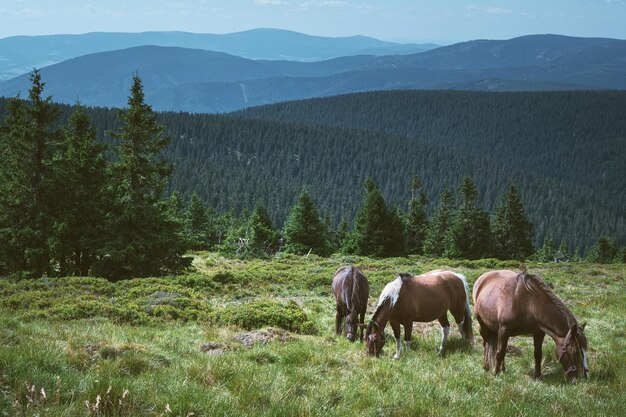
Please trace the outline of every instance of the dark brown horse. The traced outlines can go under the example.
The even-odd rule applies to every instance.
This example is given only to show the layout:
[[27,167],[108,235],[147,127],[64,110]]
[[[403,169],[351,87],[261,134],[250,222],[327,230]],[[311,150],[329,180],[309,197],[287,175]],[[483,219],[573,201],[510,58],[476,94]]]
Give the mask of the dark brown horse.
[[[351,341],[355,340],[356,333],[359,328],[359,323],[363,323],[366,311],[369,294],[369,285],[367,279],[363,273],[359,268],[351,266],[345,266],[336,270],[332,283],[332,291],[336,301],[336,334],[341,335],[341,324],[345,316],[345,330],[347,338]],[[359,336],[362,340],[363,334],[362,328]]]
[[585,326],[580,326],[574,316],[541,278],[527,273],[525,269],[521,273],[508,270],[490,271],[479,277],[473,288],[473,297],[476,317],[480,325],[480,332],[483,338],[484,352],[484,369],[488,371],[493,369],[496,374],[505,371],[505,353],[509,337],[520,335],[533,335],[534,340],[535,378],[541,377],[542,344],[546,333],[555,341],[557,349],[557,357],[565,371],[566,378],[572,381],[582,374],[586,379],[588,375],[587,356],[587,340],[583,332]]
[[367,354],[379,356],[384,344],[384,328],[389,321],[396,340],[396,350],[395,359],[399,359],[402,348],[400,336],[400,325],[404,326],[406,350],[410,349],[412,326],[413,322],[427,322],[438,320],[442,329],[442,338],[439,353],[444,354],[450,326],[446,312],[450,310],[464,338],[472,341],[472,324],[469,304],[467,282],[463,276],[450,271],[436,270],[417,276],[412,276],[408,274],[402,274],[393,281],[387,284],[380,295],[376,311],[367,327],[366,336]]

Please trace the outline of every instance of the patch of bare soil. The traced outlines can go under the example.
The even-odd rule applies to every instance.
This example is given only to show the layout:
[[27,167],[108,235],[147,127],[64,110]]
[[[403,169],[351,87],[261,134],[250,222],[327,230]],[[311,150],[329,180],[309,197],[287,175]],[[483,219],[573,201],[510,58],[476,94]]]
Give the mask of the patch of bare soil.
[[285,330],[268,327],[269,328],[244,333],[236,335],[234,339],[247,347],[251,347],[257,344],[264,344],[275,341],[286,342],[293,340],[293,336]]

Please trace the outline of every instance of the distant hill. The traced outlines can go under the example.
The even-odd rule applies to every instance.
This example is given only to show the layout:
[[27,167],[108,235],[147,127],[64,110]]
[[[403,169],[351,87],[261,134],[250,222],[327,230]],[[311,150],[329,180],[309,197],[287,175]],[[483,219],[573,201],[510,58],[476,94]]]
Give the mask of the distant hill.
[[366,36],[336,37],[312,36],[292,31],[276,29],[254,29],[246,31],[227,34],[207,34],[180,32],[106,33],[99,32],[74,35],[18,36],[0,39],[0,82],[31,71],[33,67],[40,68],[84,55],[147,45],[180,47],[223,52],[252,59],[311,61],[325,60],[341,56],[410,54],[438,47],[432,44],[404,44],[382,41]]
[[[373,56],[369,55],[350,56],[315,62],[298,62],[279,60],[252,60],[218,52],[174,47],[144,46],[82,56],[41,69],[49,92],[56,101],[72,104],[78,99],[84,104],[98,106],[124,106],[132,75],[138,73],[144,81],[146,97],[156,110],[198,112],[226,112],[254,106],[292,100],[377,90],[414,89],[443,89],[497,91],[593,90],[602,89],[626,89],[626,41],[595,38],[575,38],[553,35],[536,35],[501,41],[472,41],[410,55]],[[29,88],[28,75],[0,83],[0,95],[12,96]]]

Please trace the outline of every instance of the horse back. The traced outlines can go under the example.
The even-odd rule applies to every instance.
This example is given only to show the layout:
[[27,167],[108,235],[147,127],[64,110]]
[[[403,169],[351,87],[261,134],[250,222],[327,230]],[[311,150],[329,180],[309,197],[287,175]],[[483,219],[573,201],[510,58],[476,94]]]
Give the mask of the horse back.
[[335,273],[332,283],[332,289],[337,305],[343,306],[348,310],[355,308],[360,311],[364,311],[367,306],[367,302],[369,295],[369,284],[366,277],[358,267],[349,266],[345,266],[338,269]]
[[480,276],[474,284],[473,295],[475,313],[485,325],[495,331],[502,325],[519,327],[521,332],[533,330],[534,326],[529,317],[531,312],[528,307],[529,306],[528,293],[522,290],[523,284],[518,283],[518,273],[508,270],[497,270],[488,272]]
[[467,296],[463,282],[459,276],[449,271],[437,270],[406,279],[402,286],[398,303],[400,308],[413,317],[413,321],[427,322],[437,319],[445,314],[448,310],[452,310],[460,312],[464,310],[467,300]]

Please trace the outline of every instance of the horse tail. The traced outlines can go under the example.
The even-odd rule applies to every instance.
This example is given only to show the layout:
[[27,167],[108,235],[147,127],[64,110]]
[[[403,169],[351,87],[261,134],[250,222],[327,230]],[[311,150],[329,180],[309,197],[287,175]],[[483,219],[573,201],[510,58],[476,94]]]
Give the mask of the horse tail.
[[456,273],[454,274],[462,281],[465,291],[465,305],[464,318],[461,324],[463,333],[466,339],[471,343],[473,343],[472,317],[469,300],[469,287],[466,278],[462,274]]

